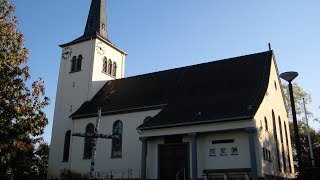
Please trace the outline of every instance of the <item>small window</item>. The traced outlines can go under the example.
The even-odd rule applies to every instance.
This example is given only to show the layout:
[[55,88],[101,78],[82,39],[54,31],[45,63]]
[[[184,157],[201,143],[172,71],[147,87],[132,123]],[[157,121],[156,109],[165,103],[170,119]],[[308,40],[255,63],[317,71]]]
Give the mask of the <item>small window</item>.
[[79,55],[77,61],[76,71],[80,71],[81,69],[82,63],[82,59],[83,59],[82,55]]
[[112,76],[116,77],[117,71],[117,66],[116,62],[113,62]]
[[210,149],[209,156],[216,156],[216,150],[217,149],[214,148]]
[[268,131],[268,122],[266,117],[264,117],[265,125],[265,130]]
[[103,73],[107,73],[108,66],[108,62],[106,56],[103,60],[103,66],[102,71]]
[[81,71],[82,61],[83,58],[82,55],[79,55],[77,59],[76,56],[73,56],[72,60],[71,61],[71,67],[70,72],[74,72]]
[[71,61],[71,70],[69,71],[73,72],[76,71],[76,59],[77,61],[76,56],[73,56],[73,57]]
[[270,150],[269,150],[265,148],[263,148],[263,159],[271,162],[271,154]]
[[274,81],[275,89],[276,91],[277,89],[277,85],[276,81]]
[[123,125],[121,121],[119,120],[118,120],[114,122],[113,127],[113,135],[117,135],[118,137],[119,138],[112,139],[112,152],[111,157],[114,158],[121,158],[122,156],[122,139]]
[[70,143],[71,134],[71,130],[68,130],[65,134],[64,145],[63,158],[63,162],[68,162],[69,157]]
[[232,147],[231,150],[231,155],[238,155],[238,148],[236,147]]
[[227,156],[227,149],[225,148],[220,148],[220,156]]
[[108,70],[107,74],[111,75],[112,73],[112,62],[109,58],[108,63]]
[[[94,143],[93,140],[95,140],[91,137],[85,137],[84,148],[84,159],[90,159],[92,157],[93,143]],[[92,135],[94,132],[94,125],[91,123],[89,123],[86,127],[86,128],[85,132],[87,136],[90,135]]]

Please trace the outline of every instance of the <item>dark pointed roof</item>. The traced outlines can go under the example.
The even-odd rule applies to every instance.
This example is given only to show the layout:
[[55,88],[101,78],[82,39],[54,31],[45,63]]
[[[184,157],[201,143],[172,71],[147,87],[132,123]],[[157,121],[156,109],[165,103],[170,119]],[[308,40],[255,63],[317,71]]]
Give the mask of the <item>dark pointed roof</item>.
[[265,52],[205,63],[173,69],[141,75],[108,81],[94,97],[91,101],[85,103],[74,113],[70,116],[74,119],[96,116],[97,107],[102,107],[102,115],[158,108],[162,109],[157,115],[140,126],[139,129],[144,129],[187,124],[204,123],[217,121],[248,119],[253,117],[262,101],[267,89],[270,72],[271,60],[273,55],[272,51]]
[[82,36],[68,43],[59,46],[63,47],[77,43],[88,40],[94,38],[98,38],[102,40],[107,41],[112,44],[108,39],[107,31],[107,27],[106,6],[106,0],[92,0],[85,28],[84,33]]
[[88,17],[83,37],[95,35],[97,33],[104,38],[107,39],[107,28],[106,9],[106,0],[92,0]]

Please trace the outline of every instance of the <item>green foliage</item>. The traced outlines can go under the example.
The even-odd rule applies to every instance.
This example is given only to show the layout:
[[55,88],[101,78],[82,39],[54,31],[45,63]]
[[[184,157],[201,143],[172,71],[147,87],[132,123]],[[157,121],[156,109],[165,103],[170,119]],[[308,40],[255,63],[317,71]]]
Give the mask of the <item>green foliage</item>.
[[40,143],[36,151],[35,152],[33,167],[33,170],[38,177],[39,180],[39,178],[46,179],[48,167],[49,153],[50,149],[48,144],[46,143]]
[[32,83],[31,87],[26,86],[26,81],[30,79],[29,68],[26,64],[28,59],[28,51],[24,46],[24,38],[20,31],[16,28],[17,20],[12,14],[15,7],[6,0],[0,0],[0,91],[0,138],[0,177],[16,176],[18,175],[22,176],[30,174],[34,155],[34,144],[38,142],[42,138],[36,138],[43,134],[44,129],[48,122],[43,109],[49,105],[49,98],[45,96],[44,81],[40,78]]
[[[294,83],[293,84],[293,90],[295,105],[296,112],[297,116],[304,116],[304,112],[303,97],[305,100],[306,105],[310,104],[312,101],[311,95],[303,90],[298,84]],[[286,85],[282,84],[281,86],[284,92],[284,95],[286,107],[288,113],[289,119],[292,119],[292,113],[290,100],[289,89],[287,83]],[[307,112],[308,117],[312,117],[313,116],[312,112],[308,111]]]
[[[307,124],[303,121],[299,121],[301,122],[298,122],[299,135],[300,137],[301,147],[302,161],[305,167],[311,167],[311,160],[309,143],[308,139],[307,128]],[[319,161],[320,156],[320,132],[319,130],[317,131],[311,127],[310,128],[310,134],[313,150],[314,158],[318,160],[316,161]],[[294,150],[294,159],[297,160],[297,158],[295,148],[296,150],[295,143],[294,135],[295,134],[291,133],[292,146]],[[294,123],[290,122],[290,132],[292,132],[294,131],[293,124]]]

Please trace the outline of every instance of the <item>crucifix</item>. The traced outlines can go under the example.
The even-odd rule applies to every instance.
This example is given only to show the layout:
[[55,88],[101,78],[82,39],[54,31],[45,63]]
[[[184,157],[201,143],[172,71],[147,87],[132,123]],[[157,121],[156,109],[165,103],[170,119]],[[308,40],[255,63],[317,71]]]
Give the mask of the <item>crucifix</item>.
[[72,136],[84,137],[85,138],[90,138],[90,139],[92,142],[92,147],[91,164],[89,174],[90,178],[89,176],[90,179],[95,179],[94,172],[95,166],[96,150],[96,146],[97,140],[98,138],[111,139],[115,139],[119,138],[118,135],[102,134],[100,134],[98,133],[101,116],[101,107],[99,107],[98,110],[98,114],[95,127],[93,133],[72,133]]

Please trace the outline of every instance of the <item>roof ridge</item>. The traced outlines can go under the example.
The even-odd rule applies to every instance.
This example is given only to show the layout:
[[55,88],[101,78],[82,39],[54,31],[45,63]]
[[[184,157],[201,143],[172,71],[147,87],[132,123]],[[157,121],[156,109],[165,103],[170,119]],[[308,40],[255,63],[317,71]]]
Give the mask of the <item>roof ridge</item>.
[[[180,70],[185,68],[189,68],[201,65],[204,65],[212,63],[218,63],[224,61],[240,61],[239,58],[242,58],[255,55],[271,52],[272,51],[262,51],[264,52],[260,52],[246,55],[237,56],[235,57],[222,59],[216,60],[205,62],[200,63],[196,64],[189,65],[178,67],[173,68],[169,69],[162,70],[140,74],[135,75],[122,78],[121,79],[126,79],[132,78],[139,77],[147,75],[155,74],[165,72],[176,70]],[[117,79],[113,80],[109,80],[112,81],[120,80],[120,79]]]

